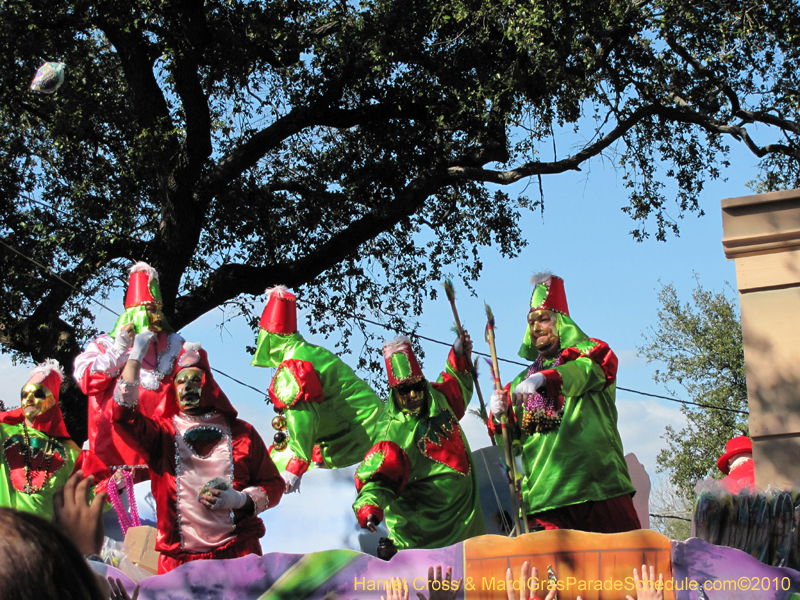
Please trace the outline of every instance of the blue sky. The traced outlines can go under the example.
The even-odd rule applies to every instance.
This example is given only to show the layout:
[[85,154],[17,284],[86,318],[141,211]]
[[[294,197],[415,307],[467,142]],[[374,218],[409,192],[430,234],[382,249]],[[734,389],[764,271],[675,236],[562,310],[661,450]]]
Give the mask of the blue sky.
[[[489,352],[482,333],[485,322],[483,302],[490,304],[496,317],[498,354],[514,361],[523,335],[531,290],[529,279],[533,273],[548,269],[564,278],[571,315],[588,335],[607,341],[620,359],[618,382],[620,386],[653,393],[666,393],[651,380],[655,367],[636,355],[644,331],[656,320],[658,283],[674,283],[683,302],[688,301],[696,273],[705,287],[720,291],[728,281],[735,287],[734,263],[725,260],[722,248],[720,200],[751,193],[745,184],[756,177],[756,157],[735,147],[730,167],[722,172],[729,179],[708,184],[699,201],[706,216],[688,215],[680,221],[681,235],[664,243],[652,239],[637,244],[628,233],[635,225],[621,210],[628,200],[620,175],[597,161],[583,172],[544,177],[545,210],[523,215],[521,227],[530,244],[515,260],[502,259],[495,251],[483,252],[484,272],[474,287],[479,295],[473,298],[459,281],[455,280],[460,318],[473,337],[476,351]],[[311,471],[304,477],[300,494],[287,495],[278,507],[263,514],[268,532],[262,543],[265,551],[304,552],[356,545],[357,534],[350,505],[355,497],[351,468],[342,473]],[[665,444],[660,437],[669,423],[679,428],[685,422],[676,404],[618,390],[619,428],[626,452],[634,452],[653,478],[655,474],[655,456]],[[254,386],[266,389],[273,370],[252,368],[244,346],[254,344],[254,336],[241,319],[230,322],[222,333],[217,326],[225,317],[221,310],[212,311],[180,332],[190,341],[200,341],[208,349],[211,365]],[[244,419],[254,423],[268,443],[273,433],[269,422],[275,414],[257,393],[220,376],[219,381]],[[419,334],[439,340],[452,341],[452,313],[443,293],[438,301],[425,303]],[[28,367],[12,366],[8,356],[0,354],[0,377],[4,383],[2,397],[9,406],[18,405],[18,391],[27,378]],[[447,348],[423,340],[426,356],[422,369],[433,379],[444,366]],[[467,414],[463,425],[473,450],[490,444],[487,434],[477,418]],[[116,317],[105,311],[96,313],[99,329],[110,330]],[[485,363],[481,369],[481,386],[488,403],[492,383]],[[522,367],[501,363],[501,379],[505,383],[517,374]],[[306,337],[313,342],[333,349],[337,338]],[[121,311],[123,290],[107,301],[107,306]],[[522,193],[527,181],[505,190],[512,195]],[[534,182],[525,193],[536,196],[538,184]],[[298,318],[301,333],[306,331],[305,318]],[[344,357],[345,361],[355,363],[353,355]],[[264,297],[256,300],[260,311]]]

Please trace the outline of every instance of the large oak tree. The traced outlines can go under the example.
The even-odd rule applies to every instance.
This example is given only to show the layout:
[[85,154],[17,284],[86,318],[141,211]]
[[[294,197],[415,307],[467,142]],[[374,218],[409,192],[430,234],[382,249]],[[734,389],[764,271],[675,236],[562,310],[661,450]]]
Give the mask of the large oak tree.
[[[0,5],[0,203],[0,341],[4,350],[38,360],[51,355],[68,365],[93,331],[91,297],[100,297],[121,283],[130,261],[144,259],[159,269],[167,316],[178,329],[220,304],[246,302],[269,285],[283,283],[299,290],[323,332],[345,324],[346,315],[367,313],[387,321],[419,312],[422,294],[436,294],[432,283],[451,273],[472,281],[481,270],[479,247],[493,245],[512,256],[525,244],[517,218],[536,203],[497,190],[520,179],[561,174],[605,153],[624,172],[635,236],[663,237],[678,226],[666,212],[700,211],[699,196],[705,179],[717,177],[729,143],[743,144],[763,160],[765,189],[796,185],[800,161],[798,59],[800,17],[796,0],[707,0],[365,0],[361,1],[127,0],[4,0]],[[43,59],[63,61],[68,71],[64,85],[50,97],[30,91],[27,86]],[[582,147],[553,154],[561,132],[575,126],[586,142]],[[80,416],[69,423],[78,440]],[[74,392],[65,401],[81,403]]]

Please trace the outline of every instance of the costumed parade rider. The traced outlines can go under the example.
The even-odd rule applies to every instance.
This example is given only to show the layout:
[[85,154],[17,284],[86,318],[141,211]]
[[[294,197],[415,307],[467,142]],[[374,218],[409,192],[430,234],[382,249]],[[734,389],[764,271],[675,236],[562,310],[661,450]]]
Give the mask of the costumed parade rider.
[[738,436],[727,442],[726,451],[718,460],[717,464],[718,468],[726,477],[722,479],[722,486],[731,493],[736,494],[746,488],[755,486],[755,466],[752,451],[752,442],[748,436]]
[[[112,416],[122,438],[145,459],[150,471],[152,490],[156,502],[158,531],[156,550],[160,552],[158,573],[165,573],[186,562],[202,559],[224,559],[262,553],[259,540],[265,533],[265,526],[258,514],[278,504],[284,491],[284,482],[269,455],[266,446],[253,426],[237,417],[237,413],[213,377],[206,352],[199,344],[185,343],[172,374],[172,396],[180,412],[170,418],[148,418],[139,409],[140,362],[130,357],[115,387]],[[145,331],[136,335],[135,343],[145,347],[157,339],[157,334]]]
[[270,454],[282,471],[287,493],[297,491],[303,475],[312,464],[324,468],[341,468],[357,464],[373,444],[377,424],[385,404],[366,383],[337,356],[328,350],[305,341],[297,330],[296,297],[283,286],[267,289],[267,303],[261,318],[256,352],[251,365],[277,368],[269,387],[269,396],[278,415],[272,422],[277,431]]
[[437,382],[429,383],[425,378],[407,337],[402,336],[385,345],[383,350],[391,393],[379,425],[377,442],[366,455],[354,476],[358,495],[353,507],[360,526],[374,532],[381,520],[385,520],[390,537],[397,549],[416,548],[441,548],[485,533],[485,525],[479,503],[477,477],[467,439],[459,425],[472,395],[473,381],[467,360],[473,346],[467,334],[459,338],[449,354],[446,369]]
[[[117,380],[128,360],[134,360],[141,365],[140,376],[136,378],[141,413],[149,417],[169,417],[178,411],[171,394],[173,365],[182,348],[183,338],[173,331],[163,314],[157,271],[141,261],[131,267],[124,312],[118,319],[112,332],[95,339],[75,361],[74,376],[83,392],[88,396],[88,434],[89,448],[111,469],[133,469],[137,481],[146,479],[145,461],[137,451],[122,440],[114,428],[111,413]],[[136,336],[146,330],[156,333],[152,344],[143,347],[142,337],[136,343]]]
[[615,401],[617,358],[606,343],[587,336],[570,317],[562,278],[544,272],[531,278],[534,285],[526,331],[519,355],[534,363],[502,391],[495,392],[491,400],[490,432],[502,436],[501,426],[497,417],[508,410],[510,389],[514,406],[509,423],[517,455],[521,451],[523,468],[522,495],[531,528],[568,529],[605,533],[622,532],[641,528],[631,497],[635,491],[630,479],[617,426],[618,416]]
[[81,469],[85,476],[95,476],[96,490],[104,489],[109,474],[104,465],[89,453],[83,452],[70,437],[64,422],[58,399],[64,372],[55,360],[47,360],[32,370],[29,379],[21,389],[21,405],[18,409],[0,413],[0,441],[2,445],[2,455],[0,459],[0,506],[36,514],[47,520],[53,519],[53,496],[67,481],[74,472]]

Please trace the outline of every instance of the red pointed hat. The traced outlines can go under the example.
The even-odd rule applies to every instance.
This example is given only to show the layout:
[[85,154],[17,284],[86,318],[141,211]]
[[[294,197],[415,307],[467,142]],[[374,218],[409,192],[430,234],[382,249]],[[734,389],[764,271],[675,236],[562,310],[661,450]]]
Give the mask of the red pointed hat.
[[[55,405],[48,410],[34,418],[33,423],[34,428],[52,437],[59,438],[70,438],[69,434],[66,428],[61,410],[58,404],[60,389],[63,379],[63,371],[58,362],[53,359],[48,359],[33,369],[28,380],[25,385],[32,383],[37,383],[48,389],[54,395]],[[22,407],[0,414],[0,422],[13,425],[21,423],[25,418]]]
[[566,298],[563,279],[548,272],[535,275],[531,278],[531,282],[534,286],[534,290],[532,294],[530,306],[530,311],[544,310],[546,309],[569,316],[569,311]]
[[157,271],[146,263],[142,262],[138,262],[130,268],[129,282],[124,307],[128,309],[150,302],[162,303]]
[[400,336],[384,345],[383,349],[390,389],[400,384],[407,383],[415,383],[425,378],[412,348],[409,338],[405,336]]
[[202,348],[200,343],[185,342],[176,360],[172,374],[173,380],[182,369],[193,367],[201,369],[204,374],[200,402],[200,406],[211,406],[219,412],[235,418],[238,414],[231,404],[225,393],[221,389],[215,380],[208,359],[207,352]]
[[289,292],[285,286],[280,285],[266,290],[267,298],[267,302],[260,321],[259,327],[269,332],[284,335],[289,335],[297,332],[296,301],[296,296]]
[[718,460],[717,465],[720,471],[727,475],[729,474],[728,461],[737,455],[748,452],[752,453],[752,442],[748,436],[740,436],[731,439],[726,445],[726,451]]

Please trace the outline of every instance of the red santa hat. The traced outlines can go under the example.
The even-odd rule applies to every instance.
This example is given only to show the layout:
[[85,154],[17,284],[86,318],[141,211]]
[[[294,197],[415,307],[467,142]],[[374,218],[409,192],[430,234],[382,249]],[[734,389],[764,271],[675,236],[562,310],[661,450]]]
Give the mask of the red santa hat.
[[415,383],[425,378],[412,348],[409,338],[405,336],[400,336],[385,344],[383,348],[383,353],[385,360],[390,389],[399,385],[405,383]]
[[289,335],[297,332],[296,301],[296,296],[289,292],[285,286],[280,285],[272,288],[268,288],[265,292],[267,295],[267,302],[260,321],[259,327],[269,332],[284,335]]
[[531,282],[534,286],[534,290],[532,294],[530,306],[530,312],[541,310],[549,310],[569,316],[569,311],[566,298],[563,279],[549,272],[537,273],[531,278]]
[[137,262],[130,269],[129,283],[125,301],[125,308],[128,309],[139,306],[146,303],[153,302],[161,303],[161,295],[158,280],[158,275],[154,268],[144,262]]
[[199,406],[211,406],[219,412],[234,418],[238,415],[237,411],[233,408],[228,398],[215,381],[208,359],[207,352],[202,348],[200,343],[185,342],[176,360],[172,375],[174,379],[181,370],[192,367],[201,369],[203,373],[203,382]]
[[[61,410],[58,404],[60,389],[64,376],[63,369],[55,359],[48,359],[37,365],[31,372],[28,380],[25,385],[32,384],[39,384],[46,388],[54,395],[55,405],[43,413],[36,416],[33,421],[33,427],[49,436],[57,438],[70,438],[69,434],[66,428]],[[0,422],[14,425],[23,422],[25,418],[22,407],[0,414]]]
[[752,453],[752,442],[748,436],[740,436],[734,438],[727,442],[726,447],[726,451],[718,460],[717,465],[720,471],[726,475],[729,475],[729,468],[728,464],[731,459],[740,454],[748,453]]

